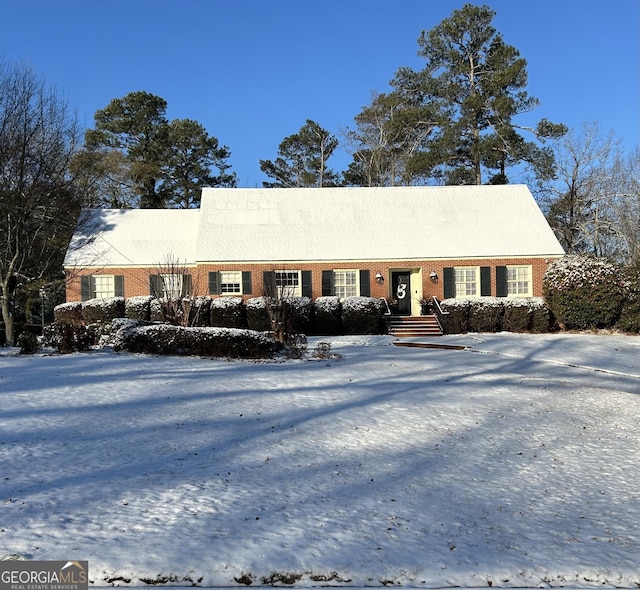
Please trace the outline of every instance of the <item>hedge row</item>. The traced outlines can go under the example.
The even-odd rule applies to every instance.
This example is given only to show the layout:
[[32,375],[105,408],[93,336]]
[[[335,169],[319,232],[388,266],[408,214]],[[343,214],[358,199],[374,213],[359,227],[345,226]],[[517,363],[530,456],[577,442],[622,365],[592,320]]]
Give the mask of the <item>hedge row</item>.
[[[54,309],[55,323],[73,326],[83,326],[98,323],[107,323],[118,318],[127,318],[144,322],[175,323],[185,324],[191,327],[207,327],[248,329],[260,332],[272,330],[270,322],[266,299],[262,297],[249,299],[246,304],[242,298],[232,297],[211,298],[201,297],[179,301],[169,301],[148,296],[125,298],[119,297],[61,304]],[[379,334],[385,331],[383,302],[370,297],[354,297],[341,301],[336,297],[321,297],[313,301],[307,297],[286,299],[291,309],[292,331],[299,334],[337,335],[342,334]]]
[[542,298],[505,298],[483,297],[478,299],[447,299],[442,301],[440,305],[445,314],[440,318],[445,332],[449,334],[472,332],[496,332],[500,331],[519,332],[548,332],[552,326],[552,314]]

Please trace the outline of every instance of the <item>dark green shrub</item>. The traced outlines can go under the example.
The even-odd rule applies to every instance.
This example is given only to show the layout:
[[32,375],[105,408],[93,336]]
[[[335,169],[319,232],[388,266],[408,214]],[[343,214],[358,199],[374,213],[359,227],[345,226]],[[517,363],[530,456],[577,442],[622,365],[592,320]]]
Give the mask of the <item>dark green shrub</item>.
[[273,340],[262,333],[253,331],[229,328],[190,328],[168,325],[153,325],[149,326],[130,327],[122,331],[116,350],[125,350],[129,352],[168,355],[193,355],[211,357],[253,358],[269,358],[280,348]]
[[62,324],[75,325],[83,325],[84,323],[82,308],[83,307],[81,302],[72,302],[59,305],[54,308],[54,321]]
[[20,354],[32,354],[36,353],[39,347],[38,340],[36,335],[28,331],[22,331],[18,337],[17,343],[20,348]]
[[152,296],[136,296],[125,299],[125,317],[131,319],[142,321],[150,321],[151,307]]
[[345,334],[380,334],[385,332],[384,319],[384,311],[383,304],[379,299],[370,297],[347,297],[342,304],[342,323]]
[[89,327],[82,325],[73,325],[55,322],[43,328],[43,345],[54,348],[60,353],[64,354],[86,350],[98,343],[99,336],[95,331],[93,326]]
[[246,303],[246,317],[247,325],[250,330],[261,331],[271,331],[271,324],[267,307],[266,302],[264,297],[258,297],[256,298],[248,299]]
[[312,300],[308,297],[297,297],[295,298],[286,298],[285,303],[290,307],[292,322],[292,330],[294,334],[310,334],[313,328],[314,312],[314,306]]
[[245,305],[243,299],[239,297],[220,297],[212,299],[210,304],[209,325],[213,327],[244,328],[247,326],[247,315]]
[[626,294],[626,284],[620,268],[616,265],[605,260],[583,256],[569,255],[555,262],[548,268],[544,278],[544,297],[556,321],[566,329],[588,329],[612,327],[619,317]]
[[552,328],[554,323],[553,314],[543,298],[533,298],[530,303],[531,316],[530,331],[536,333],[548,333]]
[[189,307],[189,313],[188,326],[195,327],[206,327],[210,325],[210,307],[212,302],[212,298],[208,296],[198,296],[191,299],[187,299],[183,300],[183,307],[186,313],[187,304]]
[[469,332],[469,317],[470,299],[456,299],[452,298],[443,300],[440,304],[444,314],[441,319],[445,333],[450,334],[457,334]]
[[640,269],[629,269],[625,274],[627,281],[627,290],[625,300],[623,304],[620,316],[616,324],[616,328],[625,332],[640,333]]
[[525,332],[529,331],[531,325],[532,313],[528,298],[505,298],[503,305],[504,311],[502,319],[502,329],[509,332]]
[[125,301],[123,297],[112,297],[114,298],[96,299],[92,299],[82,303],[82,315],[85,324],[90,324],[98,322],[109,322],[117,318],[125,317]]
[[341,304],[339,298],[334,296],[327,296],[317,298],[314,303],[315,333],[322,335],[337,335],[342,333],[342,313]]
[[477,299],[472,299],[469,304],[468,329],[473,332],[496,332],[502,330],[502,321],[504,313],[504,302],[503,298],[485,297]]

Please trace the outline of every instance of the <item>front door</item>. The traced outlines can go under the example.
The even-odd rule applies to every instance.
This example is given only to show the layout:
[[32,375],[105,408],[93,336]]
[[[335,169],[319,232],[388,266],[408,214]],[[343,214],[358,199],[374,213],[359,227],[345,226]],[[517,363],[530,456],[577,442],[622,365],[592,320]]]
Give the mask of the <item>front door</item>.
[[392,288],[393,290],[392,297],[397,303],[399,315],[411,315],[411,300],[410,277],[410,273],[406,272],[392,272]]

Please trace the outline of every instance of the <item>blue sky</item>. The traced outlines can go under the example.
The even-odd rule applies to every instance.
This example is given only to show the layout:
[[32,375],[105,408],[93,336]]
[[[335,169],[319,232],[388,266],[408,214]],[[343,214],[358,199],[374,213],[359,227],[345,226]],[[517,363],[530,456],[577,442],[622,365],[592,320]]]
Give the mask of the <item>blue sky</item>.
[[[416,56],[420,31],[429,30],[466,3],[462,0],[337,0],[180,0],[0,0],[0,12],[4,23],[0,55],[7,59],[26,63],[62,91],[85,124],[91,128],[95,111],[132,91],[143,90],[163,97],[168,103],[168,118],[194,118],[231,150],[230,162],[241,187],[262,186],[259,159],[275,159],[279,143],[311,119],[338,136],[370,100],[372,91],[384,92],[398,67],[406,65],[420,70],[423,62]],[[494,25],[528,62],[528,93],[541,101],[541,106],[520,123],[534,123],[542,117],[577,128],[590,121],[598,121],[604,131],[613,131],[628,151],[640,143],[640,6],[639,0],[538,0],[534,3],[517,0],[486,0],[497,13]],[[337,171],[346,167],[350,158],[340,153],[329,162]]]

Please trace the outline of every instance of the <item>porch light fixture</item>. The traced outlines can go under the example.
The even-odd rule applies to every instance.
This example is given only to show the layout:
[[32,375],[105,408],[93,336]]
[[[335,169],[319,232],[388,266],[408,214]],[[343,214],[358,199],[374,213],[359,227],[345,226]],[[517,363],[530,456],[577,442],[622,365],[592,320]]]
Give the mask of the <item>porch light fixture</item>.
[[379,272],[375,275],[375,277],[377,284],[381,285],[384,284],[384,279],[383,275]]
[[429,275],[430,279],[434,282],[437,282],[438,278],[438,276],[435,270],[431,270],[431,271]]

